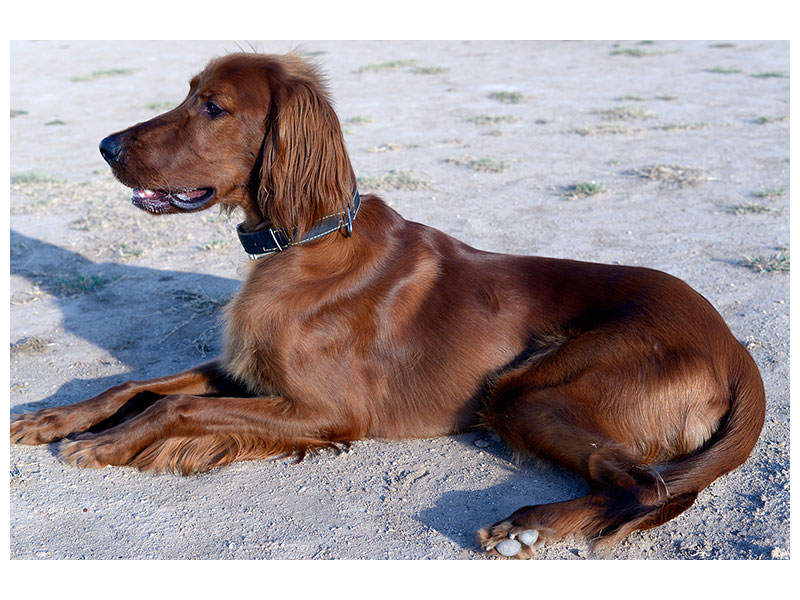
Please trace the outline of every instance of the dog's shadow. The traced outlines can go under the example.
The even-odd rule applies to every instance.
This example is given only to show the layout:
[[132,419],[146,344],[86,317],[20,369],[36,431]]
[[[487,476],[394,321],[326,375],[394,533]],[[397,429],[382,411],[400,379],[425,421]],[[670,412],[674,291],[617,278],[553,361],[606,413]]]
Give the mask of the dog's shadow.
[[[27,305],[44,297],[54,299],[60,313],[58,328],[83,339],[110,355],[109,359],[127,367],[130,373],[97,378],[74,378],[64,383],[49,397],[13,406],[12,414],[84,400],[128,379],[144,379],[174,373],[214,357],[221,349],[220,310],[238,289],[240,281],[211,275],[156,269],[111,262],[94,262],[74,252],[11,230],[10,238],[10,274],[25,278],[25,284],[11,295],[12,304]],[[40,358],[46,358],[60,369],[82,370],[82,357],[69,350],[70,340],[54,340],[42,333],[33,337],[19,336],[11,341],[11,360],[26,360],[32,365]],[[12,310],[12,331],[42,330],[37,311]]]
[[[509,448],[502,442],[496,442],[485,448],[484,452],[505,461],[504,470],[507,476],[505,480],[483,489],[469,489],[448,491],[440,495],[433,506],[420,511],[415,517],[418,522],[441,533],[464,549],[479,550],[475,533],[478,528],[504,519],[522,506],[559,502],[582,496],[589,492],[588,485],[581,477],[555,464],[531,457],[515,457]],[[459,442],[472,446],[474,434],[455,436]]]

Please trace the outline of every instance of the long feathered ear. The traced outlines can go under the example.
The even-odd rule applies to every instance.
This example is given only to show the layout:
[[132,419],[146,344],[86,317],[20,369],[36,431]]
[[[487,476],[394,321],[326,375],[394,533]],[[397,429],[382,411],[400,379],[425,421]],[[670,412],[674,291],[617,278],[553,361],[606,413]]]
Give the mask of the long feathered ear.
[[274,227],[281,227],[291,236],[301,237],[319,220],[330,214],[343,211],[352,197],[354,177],[338,119],[324,92],[315,81],[300,80],[273,89],[260,175],[259,200],[262,213],[268,217]]

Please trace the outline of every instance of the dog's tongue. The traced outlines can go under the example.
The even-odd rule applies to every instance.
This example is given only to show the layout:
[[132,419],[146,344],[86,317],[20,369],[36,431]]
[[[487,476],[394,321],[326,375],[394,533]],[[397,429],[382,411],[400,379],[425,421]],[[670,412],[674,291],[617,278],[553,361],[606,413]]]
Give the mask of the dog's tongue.
[[133,189],[133,198],[141,200],[149,200],[161,198],[165,198],[167,195],[166,193],[152,190],[144,189]]
[[173,193],[172,196],[181,200],[186,201],[190,201],[198,199],[206,195],[207,190],[203,189],[195,189]]

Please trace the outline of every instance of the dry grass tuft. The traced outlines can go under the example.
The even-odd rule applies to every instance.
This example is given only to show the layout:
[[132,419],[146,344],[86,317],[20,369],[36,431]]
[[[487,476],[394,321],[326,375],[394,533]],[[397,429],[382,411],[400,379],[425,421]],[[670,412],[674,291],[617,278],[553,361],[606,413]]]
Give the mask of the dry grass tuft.
[[616,123],[611,124],[608,123],[597,126],[568,129],[567,133],[576,134],[584,137],[602,135],[627,135],[640,133],[643,130],[639,128],[632,128]]
[[415,190],[427,188],[428,186],[427,182],[417,178],[411,171],[399,170],[401,171],[392,170],[380,176],[363,176],[357,178],[357,184],[360,189],[375,191],[388,190]]
[[771,207],[763,204],[751,202],[743,202],[733,209],[734,213],[740,216],[748,214],[782,214],[780,209]]
[[653,165],[638,169],[634,169],[627,173],[635,176],[671,186],[682,187],[686,185],[695,185],[703,181],[711,180],[711,178],[704,176],[704,171],[700,169],[676,165]]
[[624,120],[628,121],[654,119],[655,115],[640,108],[629,106],[622,106],[609,109],[593,111],[605,120],[610,121],[615,121]]
[[35,336],[21,338],[21,339],[10,345],[10,355],[13,357],[21,355],[34,354],[42,352],[47,348],[56,345],[51,339],[46,339]]
[[478,126],[485,126],[496,125],[500,123],[514,123],[520,121],[517,117],[510,115],[497,115],[481,114],[469,118],[466,120]]
[[502,173],[509,167],[505,161],[488,158],[476,158],[468,155],[460,157],[452,157],[445,159],[445,163],[467,168],[473,171],[479,172],[496,173]]

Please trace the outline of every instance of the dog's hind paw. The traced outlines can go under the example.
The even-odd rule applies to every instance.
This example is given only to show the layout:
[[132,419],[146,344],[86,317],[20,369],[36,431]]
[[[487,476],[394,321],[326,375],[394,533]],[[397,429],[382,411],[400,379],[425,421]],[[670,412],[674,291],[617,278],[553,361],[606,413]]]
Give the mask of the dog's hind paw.
[[538,529],[515,526],[509,521],[505,521],[492,526],[485,527],[478,531],[478,541],[482,549],[490,554],[507,558],[523,559],[532,558],[536,550],[544,545],[546,536]]

